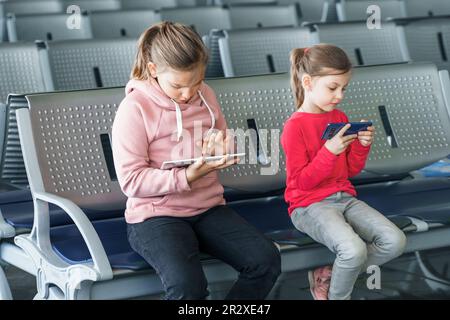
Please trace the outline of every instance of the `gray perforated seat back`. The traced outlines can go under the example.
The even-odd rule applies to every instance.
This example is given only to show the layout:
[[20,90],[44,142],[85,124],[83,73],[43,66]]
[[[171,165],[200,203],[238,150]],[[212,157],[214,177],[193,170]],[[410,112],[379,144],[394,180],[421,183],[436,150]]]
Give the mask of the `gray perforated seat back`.
[[54,84],[56,90],[64,90],[87,89],[103,87],[123,86],[128,82],[131,69],[135,56],[137,39],[127,38],[122,38],[118,39],[102,39],[52,42],[47,44],[47,48]]
[[450,153],[450,124],[449,115],[443,94],[449,92],[447,87],[442,87],[437,68],[434,64],[428,63],[405,64],[357,68],[354,72],[354,76],[347,90],[344,101],[340,106],[347,114],[352,122],[362,119],[372,120],[378,131],[366,166],[367,170],[379,173],[403,173],[418,169],[445,157]]
[[155,10],[160,9],[166,7],[175,7],[179,4],[177,4],[177,0],[150,0],[152,1],[146,0],[121,0],[122,9],[148,9]]
[[405,3],[407,17],[418,17],[431,16],[446,15],[450,15],[450,1],[446,0],[429,0],[425,1],[421,0],[406,0]]
[[450,18],[444,19],[423,19],[425,20],[412,21],[403,26],[405,32],[405,36],[411,59],[415,61],[432,61],[441,69],[445,69],[450,70]]
[[[275,74],[270,75],[247,77],[217,79],[206,81],[215,91],[226,119],[228,128],[236,130],[237,142],[245,138],[245,148],[238,150],[240,152],[246,152],[246,162],[222,170],[219,174],[221,181],[225,186],[245,191],[262,192],[281,189],[285,187],[285,160],[279,144],[279,138],[284,122],[295,110],[293,98],[290,90],[288,74]],[[255,130],[257,130],[261,139],[259,149]],[[269,165],[262,165],[268,158],[272,161]],[[238,142],[237,146],[243,146],[242,142]]]
[[160,10],[161,19],[165,21],[170,21],[182,23],[192,27],[201,35],[207,35],[211,29],[231,29],[231,24],[228,10],[224,8],[211,6],[211,7],[181,8],[168,8]]
[[59,13],[64,12],[64,8],[62,3],[58,0],[16,0],[12,1],[7,1],[3,3],[4,9],[5,14],[11,13],[16,14],[31,14],[54,13]]
[[338,46],[345,50],[354,66],[393,63],[408,61],[409,57],[406,48],[404,37],[400,29],[397,28],[394,22],[383,22],[382,29],[368,29],[365,22],[353,22],[349,23],[327,24],[318,24],[314,25],[317,31],[320,43],[330,43]]
[[278,0],[277,3],[284,5],[290,4],[294,4],[298,3],[300,6],[300,10],[301,16],[299,20],[309,22],[323,22],[327,21],[328,13],[331,5],[334,6],[334,3],[330,5],[328,0],[316,0],[312,1],[308,0]]
[[401,18],[406,17],[406,11],[404,2],[401,0],[393,0],[363,1],[365,0],[352,1],[338,0],[336,5],[338,17],[339,21],[345,21],[366,20],[368,16],[372,15],[372,9],[367,14],[368,6],[375,5],[379,7],[379,11],[381,15],[381,19],[385,20],[389,18]]
[[148,28],[152,25],[162,20],[159,15],[159,14],[152,10],[128,10],[126,11],[112,11],[94,12],[90,14],[92,30],[94,38],[107,38],[130,37],[137,38]]
[[225,76],[229,77],[234,76],[264,74],[276,72],[288,72],[290,67],[289,56],[291,49],[302,47],[307,47],[318,42],[316,34],[310,32],[308,28],[296,27],[298,28],[269,28],[246,30],[228,31],[224,31],[224,37],[219,39],[219,45],[221,61]]
[[32,131],[45,191],[70,199],[80,206],[87,209],[109,210],[123,208],[126,198],[122,192],[115,176],[110,139],[112,126],[116,111],[125,93],[123,88],[113,88],[100,90],[80,91],[55,93],[27,96],[29,103],[33,131]]
[[78,27],[68,28],[67,22],[70,21],[70,15],[64,14],[50,14],[28,15],[9,15],[7,18],[7,23],[8,37],[11,42],[16,41],[55,40],[84,39],[88,39],[92,38],[92,33],[89,18],[90,17],[84,14],[78,15],[80,23]]
[[41,92],[51,88],[51,86],[46,86],[44,79],[44,73],[50,71],[44,70],[44,66],[41,63],[37,46],[33,43],[18,43],[12,44],[8,43],[0,44],[0,103],[5,103],[9,93],[17,93]]
[[328,5],[328,0],[313,0],[315,1],[307,0],[216,0],[215,3],[217,5],[229,5],[246,4],[244,5],[252,4],[257,5],[266,4],[289,5],[300,5],[298,17],[299,21],[304,21],[315,22],[326,21]]
[[0,177],[3,186],[7,184],[11,185],[11,188],[15,187],[24,188],[28,187],[28,183],[18,132],[16,114],[16,110],[22,108],[27,108],[28,104],[24,95],[10,95],[8,98],[5,111],[5,135],[2,139],[1,146],[1,154]]
[[[350,121],[372,120],[377,131],[376,136],[365,170],[378,175],[404,173],[421,168],[447,156],[450,152],[450,121],[448,111],[444,101],[442,89],[437,69],[434,64],[424,63],[355,68],[351,83],[347,90],[344,101],[338,107],[348,115]],[[260,157],[270,160],[270,164],[264,165],[264,161],[257,163],[253,160],[253,164],[242,164],[225,169],[220,173],[221,181],[227,186],[246,191],[261,192],[284,188],[285,170],[286,165],[283,151],[278,142],[285,121],[294,111],[293,99],[289,87],[289,74],[256,76],[227,79],[215,79],[207,82],[216,92],[226,118],[229,128],[247,131],[249,127],[256,127],[261,134]],[[255,139],[250,140],[246,148],[248,162],[250,156],[256,154]]]
[[[262,27],[293,26],[299,25],[297,9],[294,5],[280,6],[282,5],[266,6],[258,6],[244,6],[230,7],[229,12],[232,29],[240,29]],[[225,27],[220,29],[226,29]]]
[[78,6],[82,11],[89,11],[112,10],[120,10],[121,8],[121,4],[120,0],[63,0],[63,2],[64,8],[68,8],[69,6],[74,5]]

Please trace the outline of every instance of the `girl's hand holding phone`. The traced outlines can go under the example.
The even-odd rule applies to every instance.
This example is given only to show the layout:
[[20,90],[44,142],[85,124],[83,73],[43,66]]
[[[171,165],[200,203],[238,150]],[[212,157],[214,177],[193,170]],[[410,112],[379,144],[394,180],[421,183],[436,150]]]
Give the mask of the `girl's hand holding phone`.
[[325,147],[332,153],[336,155],[338,155],[345,151],[348,146],[359,136],[355,134],[344,136],[344,133],[349,129],[351,125],[350,124],[346,124],[336,135],[325,143]]
[[[374,126],[371,126],[367,128],[369,130],[365,131],[362,131],[358,132],[358,139],[361,144],[362,145],[366,147],[371,145],[372,144],[375,130]],[[366,120],[361,120],[361,122],[364,122],[368,120]]]

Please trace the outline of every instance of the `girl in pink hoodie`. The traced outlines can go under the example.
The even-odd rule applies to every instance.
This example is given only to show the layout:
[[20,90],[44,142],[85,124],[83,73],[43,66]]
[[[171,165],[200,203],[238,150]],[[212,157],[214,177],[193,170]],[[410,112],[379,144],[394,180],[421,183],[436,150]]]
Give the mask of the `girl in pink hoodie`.
[[[231,149],[231,137],[226,135],[227,126],[214,92],[203,81],[208,58],[208,53],[199,36],[190,27],[170,22],[164,22],[148,28],[139,38],[138,51],[130,80],[126,87],[126,96],[120,105],[113,124],[112,141],[115,167],[120,186],[128,198],[125,216],[128,226],[128,238],[132,248],[146,260],[159,274],[168,299],[202,299],[208,296],[207,283],[200,260],[200,251],[211,255],[229,264],[239,272],[239,277],[228,294],[228,299],[264,299],[272,288],[280,272],[280,255],[273,243],[226,205],[223,195],[224,190],[218,179],[217,170],[236,164],[236,159],[205,162],[202,156],[222,154]],[[164,161],[199,157],[198,161],[188,166],[164,170],[160,169]]]

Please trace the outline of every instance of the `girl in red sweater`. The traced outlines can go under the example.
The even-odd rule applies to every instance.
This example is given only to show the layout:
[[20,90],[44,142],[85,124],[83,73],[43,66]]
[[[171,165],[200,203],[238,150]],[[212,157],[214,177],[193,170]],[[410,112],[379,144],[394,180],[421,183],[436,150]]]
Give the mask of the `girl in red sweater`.
[[342,100],[351,77],[351,63],[344,50],[332,45],[321,44],[308,48],[294,49],[291,53],[291,86],[295,97],[297,110],[286,122],[282,134],[281,141],[286,157],[287,186],[284,197],[289,206],[289,213],[296,228],[327,247],[337,255],[333,266],[322,267],[308,273],[313,299],[350,299],[354,284],[359,274],[372,265],[381,265],[402,254],[406,244],[406,238],[403,232],[399,229],[381,213],[356,198],[356,191],[348,179],[358,174],[364,167],[373,140],[374,130],[373,126],[355,135],[344,135],[351,125],[346,125],[331,140],[322,140],[321,136],[328,123],[337,122],[348,122],[347,116],[336,107]]

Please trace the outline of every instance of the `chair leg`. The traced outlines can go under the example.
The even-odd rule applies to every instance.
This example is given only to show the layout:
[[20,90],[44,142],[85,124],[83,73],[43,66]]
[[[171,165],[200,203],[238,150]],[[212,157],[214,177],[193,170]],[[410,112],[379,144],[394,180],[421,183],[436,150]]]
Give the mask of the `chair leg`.
[[450,285],[450,279],[443,277],[437,273],[431,265],[430,265],[419,251],[416,251],[415,254],[418,264],[425,277],[425,280],[427,284],[432,290],[437,292],[442,291],[449,291]]

